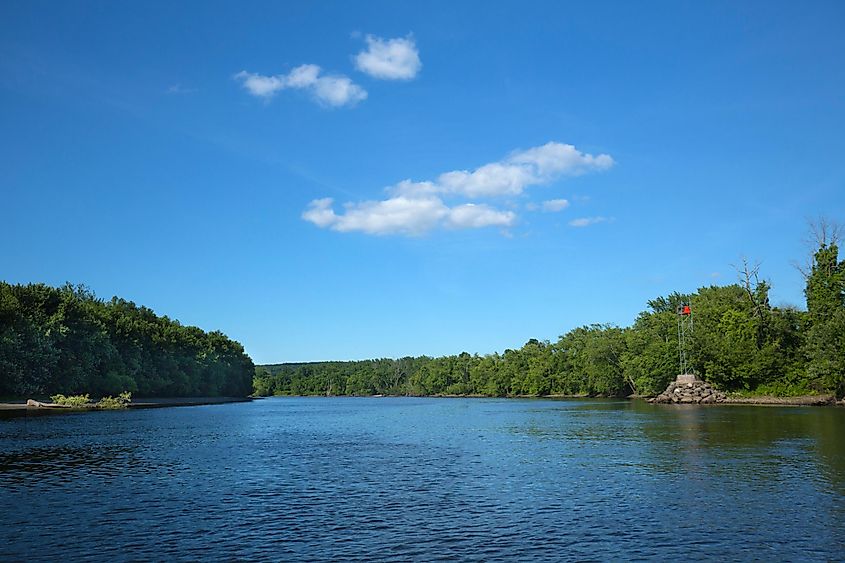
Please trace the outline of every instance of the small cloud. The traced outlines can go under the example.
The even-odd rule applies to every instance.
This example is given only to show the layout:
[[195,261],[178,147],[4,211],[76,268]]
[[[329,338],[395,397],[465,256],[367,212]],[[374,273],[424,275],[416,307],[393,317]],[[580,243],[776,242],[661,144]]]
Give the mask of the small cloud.
[[362,88],[354,83],[348,77],[337,75],[339,76],[326,76],[318,78],[313,85],[313,93],[319,101],[332,107],[351,106],[367,98],[367,92]]
[[483,204],[477,204],[469,203],[452,208],[449,213],[448,220],[448,225],[457,228],[479,228],[491,226],[507,227],[513,225],[515,218],[515,213],[508,211],[500,211]]
[[333,201],[330,197],[312,201],[302,215],[303,219],[323,228],[328,228],[340,232],[349,232],[358,231],[374,235],[398,234],[415,236],[420,235],[440,227],[455,229],[478,228],[493,226],[508,227],[514,223],[515,214],[508,211],[500,211],[483,204],[465,204],[450,208],[437,196],[412,198],[399,196],[380,201],[370,201],[346,205],[345,214],[336,214],[332,207]]
[[721,273],[719,272],[711,272],[709,275],[709,277],[715,279],[721,277]]
[[542,202],[541,206],[544,212],[559,212],[569,207],[571,203],[565,199],[553,199]]
[[414,182],[406,180],[396,185],[393,189],[398,193],[441,193],[459,195],[467,197],[491,197],[520,195],[528,186],[550,183],[562,176],[577,176],[588,172],[605,170],[614,165],[614,160],[607,154],[593,155],[580,152],[572,145],[550,142],[544,145],[521,151],[516,151],[503,160],[483,165],[473,170],[459,170],[443,173],[433,182]]
[[333,198],[323,198],[321,199],[313,200],[309,205],[308,209],[302,214],[302,218],[313,223],[319,227],[324,228],[329,226],[336,222],[337,217],[332,209]]
[[507,195],[519,195],[528,184],[539,183],[532,174],[532,170],[528,167],[506,163],[492,163],[480,167],[471,172],[464,170],[447,172],[439,176],[438,181],[445,191],[466,195],[470,197]]
[[321,105],[332,107],[352,106],[367,98],[367,92],[349,78],[343,75],[325,75],[319,66],[311,64],[306,64],[296,67],[287,74],[269,76],[241,71],[234,76],[251,95],[268,100],[282,90],[289,89],[306,90]]
[[598,216],[594,217],[577,218],[569,222],[570,227],[580,228],[587,227],[593,225],[610,221],[610,219],[605,217]]
[[189,94],[197,92],[198,90],[194,88],[190,88],[184,87],[178,83],[167,88],[166,93],[171,94],[177,95],[184,94]]
[[233,77],[241,81],[244,88],[252,95],[258,97],[270,98],[278,92],[286,87],[287,81],[285,76],[267,76],[241,71]]
[[415,78],[422,66],[414,40],[410,35],[404,38],[383,39],[372,35],[366,35],[365,40],[368,48],[358,53],[355,58],[355,65],[357,69],[375,78],[385,80],[410,80]]
[[410,199],[400,196],[382,201],[369,201],[345,205],[345,213],[337,215],[332,207],[331,197],[312,201],[302,216],[304,220],[309,221],[322,228],[328,228],[340,232],[360,231],[368,234],[379,235],[393,234],[418,235],[430,230],[448,215],[448,210],[438,197]]
[[[463,229],[496,226],[504,229],[513,226],[517,220],[516,212],[499,209],[482,202],[465,200],[483,198],[506,197],[518,195],[531,186],[550,182],[564,175],[576,175],[609,168],[615,162],[608,154],[593,155],[580,152],[574,146],[552,142],[544,145],[513,153],[503,160],[487,164],[473,170],[459,170],[442,173],[433,181],[404,180],[386,189],[388,197],[384,200],[344,204],[345,212],[340,214],[335,212],[330,198],[313,200],[301,217],[319,227],[341,232],[360,231],[368,234],[383,235],[389,234],[418,235],[438,228],[449,229]],[[569,201],[564,199],[552,199],[539,204],[529,203],[525,209],[558,212],[569,207]],[[609,220],[601,217],[573,220],[571,226],[584,226]],[[448,198],[465,199],[460,204],[451,206],[443,201]]]

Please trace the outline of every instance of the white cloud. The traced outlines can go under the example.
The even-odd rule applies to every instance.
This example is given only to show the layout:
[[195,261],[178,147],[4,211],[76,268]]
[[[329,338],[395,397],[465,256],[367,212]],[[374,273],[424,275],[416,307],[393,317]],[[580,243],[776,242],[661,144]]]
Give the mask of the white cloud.
[[332,207],[333,202],[331,198],[318,199],[311,202],[303,214],[302,218],[322,228],[328,228],[340,232],[360,231],[368,234],[379,235],[397,234],[410,235],[420,235],[439,227],[455,229],[478,228],[493,226],[506,227],[512,225],[516,218],[514,213],[507,211],[500,211],[483,204],[465,204],[450,208],[438,196],[412,197],[397,196],[380,201],[369,201],[346,205],[344,214],[336,214]]
[[449,210],[438,197],[414,198],[399,196],[381,201],[369,201],[353,204],[347,204],[345,214],[337,215],[331,207],[333,201],[329,198],[312,201],[302,217],[318,226],[341,232],[360,231],[375,235],[395,234],[418,235],[430,230],[449,215]]
[[614,163],[613,159],[607,154],[601,154],[596,156],[580,152],[572,145],[552,142],[543,145],[512,154],[508,160],[511,164],[531,167],[540,178],[547,178],[562,174],[576,175],[595,170],[602,170],[611,167]]
[[352,106],[367,98],[367,92],[348,78],[344,76],[339,75],[337,76],[327,76],[321,77],[314,82],[313,89],[313,93],[319,101],[331,106],[336,107],[347,105]]
[[558,212],[563,210],[569,207],[570,203],[567,199],[553,199],[552,200],[542,201],[541,207],[544,212]]
[[352,106],[367,98],[367,92],[348,77],[341,75],[325,75],[319,66],[311,64],[304,64],[293,69],[287,74],[268,76],[242,71],[235,75],[235,79],[240,80],[244,88],[253,96],[269,99],[281,90],[288,89],[295,89],[308,91],[320,104],[332,107]]
[[516,218],[515,213],[508,211],[500,211],[483,204],[474,204],[470,203],[454,207],[450,211],[448,219],[448,224],[453,227],[458,228],[479,228],[491,226],[507,227],[512,225]]
[[384,39],[369,35],[365,38],[367,45],[367,49],[359,53],[355,58],[355,64],[357,69],[375,78],[387,80],[409,80],[414,78],[418,73],[422,65],[419,56],[414,40],[411,36],[403,38]]
[[308,209],[302,214],[302,218],[313,223],[322,228],[328,227],[337,221],[337,217],[332,208],[333,198],[323,198],[321,199],[313,200],[309,205]]
[[273,96],[278,91],[286,88],[286,76],[265,76],[242,71],[235,75],[235,78],[241,80],[244,88],[251,94],[255,96],[268,98]]
[[596,217],[588,217],[575,219],[569,222],[569,225],[573,227],[580,228],[587,227],[592,225],[609,221],[609,219],[605,217],[598,216]]
[[600,171],[610,168],[615,163],[608,154],[593,155],[580,152],[572,145],[551,142],[544,145],[523,151],[518,151],[500,161],[483,165],[471,171],[465,170],[452,171],[441,174],[435,182],[413,182],[407,179],[390,189],[396,193],[410,194],[415,192],[453,194],[472,198],[481,197],[515,196],[520,194],[529,186],[549,183],[563,176],[573,176],[592,171]]
[[293,88],[306,88],[315,84],[317,81],[321,72],[321,68],[319,66],[311,64],[304,64],[295,68],[285,77],[287,86]]
[[[595,170],[605,170],[614,164],[613,158],[605,154],[595,156],[578,151],[574,146],[551,142],[541,146],[514,153],[501,161],[487,164],[471,171],[459,170],[440,174],[435,181],[420,181],[404,180],[386,189],[389,196],[384,200],[347,203],[343,213],[337,215],[332,206],[333,202],[330,198],[318,199],[311,202],[301,217],[319,227],[344,232],[357,231],[379,235],[392,234],[419,235],[438,228],[456,229],[513,226],[518,218],[514,212],[499,210],[487,204],[474,201],[464,201],[452,206],[445,204],[444,198],[472,199],[517,196],[530,186],[550,182],[564,175],[575,175]],[[541,210],[551,212],[561,211],[570,205],[566,199],[553,199],[542,203]],[[570,225],[580,227],[607,220],[602,217],[575,219]]]
[[488,196],[519,195],[527,186],[535,182],[531,172],[527,167],[515,166],[504,163],[492,163],[480,167],[471,172],[465,170],[448,172],[439,176],[438,183],[444,192],[450,192],[471,197]]

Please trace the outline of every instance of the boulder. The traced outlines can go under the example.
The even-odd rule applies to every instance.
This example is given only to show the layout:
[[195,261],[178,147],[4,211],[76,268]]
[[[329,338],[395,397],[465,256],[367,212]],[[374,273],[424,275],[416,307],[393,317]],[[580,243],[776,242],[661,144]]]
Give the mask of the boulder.
[[710,404],[724,402],[727,398],[725,394],[714,389],[710,384],[703,381],[693,374],[681,374],[672,382],[668,385],[665,391],[650,401],[654,403]]

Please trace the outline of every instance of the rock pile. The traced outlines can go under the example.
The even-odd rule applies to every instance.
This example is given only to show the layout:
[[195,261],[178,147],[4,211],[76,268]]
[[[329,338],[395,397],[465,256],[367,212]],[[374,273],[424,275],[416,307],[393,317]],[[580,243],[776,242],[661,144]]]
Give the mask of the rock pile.
[[675,382],[670,383],[664,392],[648,401],[654,403],[706,404],[726,402],[727,397],[723,392],[715,390],[710,384],[705,382],[690,374],[684,374],[678,376]]

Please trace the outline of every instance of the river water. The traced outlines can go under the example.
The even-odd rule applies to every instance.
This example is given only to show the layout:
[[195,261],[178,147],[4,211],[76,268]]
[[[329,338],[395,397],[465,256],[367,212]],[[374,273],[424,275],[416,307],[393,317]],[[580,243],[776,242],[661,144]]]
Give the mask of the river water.
[[249,560],[484,560],[831,560],[845,560],[845,409],[729,406],[662,406],[637,401],[374,398],[273,398],[250,403],[0,419],[0,560],[62,559]]

